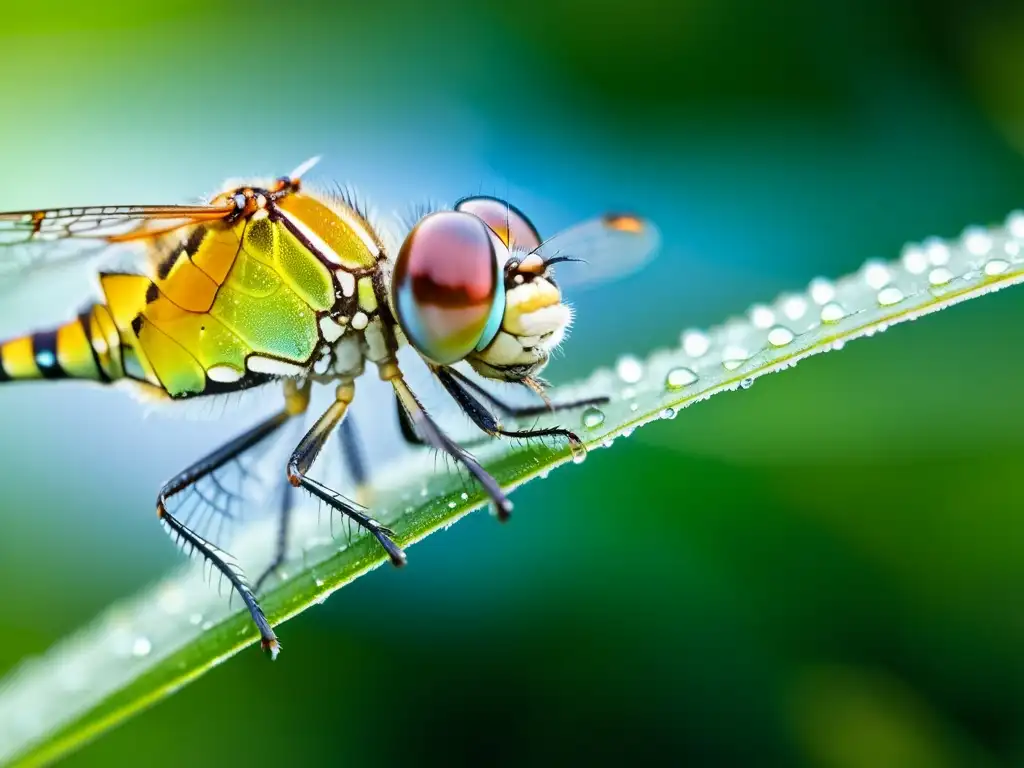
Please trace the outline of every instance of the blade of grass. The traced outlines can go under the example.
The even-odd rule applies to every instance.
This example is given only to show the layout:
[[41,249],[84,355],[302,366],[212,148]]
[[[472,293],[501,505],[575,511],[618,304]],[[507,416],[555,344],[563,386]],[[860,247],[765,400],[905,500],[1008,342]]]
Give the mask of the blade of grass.
[[[757,376],[791,367],[806,356],[840,348],[849,340],[878,333],[893,325],[1024,280],[1024,213],[1014,213],[1000,227],[968,229],[955,243],[933,239],[906,247],[900,259],[892,262],[870,261],[856,273],[835,282],[816,278],[806,290],[781,296],[770,305],[760,305],[708,332],[684,331],[679,348],[655,352],[643,361],[630,356],[582,381],[551,393],[558,400],[606,394],[613,398],[605,408],[541,418],[540,425],[561,423],[577,430],[589,448],[603,447],[648,421],[674,417],[680,409],[722,391],[747,387]],[[16,670],[0,686],[0,762],[25,766],[49,763],[188,683],[258,639],[247,614],[211,589],[194,568],[174,575],[134,599],[112,608],[91,626]],[[486,502],[460,475],[435,472],[433,456],[419,454],[394,465],[376,480],[380,493],[374,511],[405,547],[450,524]],[[262,600],[268,616],[276,625],[320,602],[337,589],[384,562],[383,553],[370,538],[330,539],[309,517],[295,532],[300,551],[285,565],[286,576]],[[495,441],[477,451],[480,461],[505,487],[514,488],[574,458],[566,446]],[[241,557],[272,537],[272,531],[258,526],[249,531],[238,552]]]

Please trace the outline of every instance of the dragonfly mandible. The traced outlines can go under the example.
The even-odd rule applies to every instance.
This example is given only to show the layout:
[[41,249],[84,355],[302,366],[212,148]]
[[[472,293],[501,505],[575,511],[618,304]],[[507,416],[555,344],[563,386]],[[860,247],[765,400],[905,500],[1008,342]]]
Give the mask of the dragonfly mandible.
[[[0,213],[0,287],[17,287],[19,278],[41,269],[128,250],[140,258],[143,270],[98,272],[100,298],[71,321],[0,343],[0,382],[75,379],[105,384],[125,383],[151,397],[180,402],[277,383],[284,392],[281,409],[176,475],[160,489],[156,504],[158,519],[183,548],[200,556],[227,578],[250,612],[265,651],[275,659],[281,646],[257,599],[261,584],[283,563],[295,489],[303,489],[374,536],[396,567],[407,559],[391,532],[363,508],[312,476],[311,470],[331,434],[342,428],[350,473],[361,483],[367,476],[352,433],[344,427],[357,380],[369,366],[393,389],[403,436],[452,456],[482,485],[500,516],[508,516],[512,505],[500,486],[427,412],[398,365],[398,348],[409,343],[455,403],[485,434],[497,438],[556,437],[581,447],[578,437],[565,428],[507,430],[497,414],[511,418],[578,407],[604,400],[551,403],[538,376],[565,335],[572,317],[555,276],[555,264],[584,259],[583,282],[634,269],[655,253],[660,237],[651,222],[630,214],[608,214],[583,222],[545,241],[525,214],[505,200],[483,196],[465,197],[450,208],[426,211],[409,225],[397,253],[388,253],[382,236],[354,195],[305,189],[302,178],[316,160],[281,178],[233,185],[202,205],[98,206]],[[224,548],[224,526],[244,512],[244,494],[226,490],[217,473],[271,442],[287,424],[303,423],[314,383],[334,385],[334,399],[292,449],[281,471],[284,479],[274,560],[252,585]],[[525,408],[509,405],[488,391],[486,380],[516,383],[533,391],[542,402]],[[464,360],[479,377],[479,381],[452,366]]]

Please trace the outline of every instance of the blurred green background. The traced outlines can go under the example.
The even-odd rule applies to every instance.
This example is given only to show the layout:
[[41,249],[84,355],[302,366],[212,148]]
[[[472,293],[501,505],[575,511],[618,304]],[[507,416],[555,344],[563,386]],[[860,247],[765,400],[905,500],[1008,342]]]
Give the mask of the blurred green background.
[[[69,759],[68,765],[564,764],[571,761],[810,766],[999,766],[1024,764],[1024,486],[1019,482],[1024,420],[1020,407],[1022,298],[1015,289],[941,313],[689,410],[516,493],[517,516],[507,527],[479,514],[413,548],[408,569],[376,571],[284,627],[286,652],[274,667],[251,649]],[[385,211],[426,198],[448,199],[479,191],[509,196],[547,233],[606,208],[635,208],[664,229],[665,251],[645,272],[574,298],[580,321],[549,378],[566,382],[618,357],[676,343],[682,327],[710,325],[819,275],[839,276],[869,257],[894,257],[907,239],[955,235],[967,224],[993,222],[1024,203],[1024,10],[1014,3],[905,0],[605,2],[520,0],[516,3],[247,3],[70,4],[6,6],[0,14],[0,61],[5,83],[0,135],[0,208],[96,203],[184,201],[213,190],[228,176],[281,174],[315,153],[326,155],[315,176],[355,183]],[[144,408],[118,392],[54,384],[0,390],[0,671],[45,648],[119,597],[132,594],[180,562],[151,511],[161,481],[252,419],[243,411],[213,423],[143,417]],[[61,318],[72,308],[39,295],[3,300],[2,333]],[[363,429],[392,416],[362,410]]]

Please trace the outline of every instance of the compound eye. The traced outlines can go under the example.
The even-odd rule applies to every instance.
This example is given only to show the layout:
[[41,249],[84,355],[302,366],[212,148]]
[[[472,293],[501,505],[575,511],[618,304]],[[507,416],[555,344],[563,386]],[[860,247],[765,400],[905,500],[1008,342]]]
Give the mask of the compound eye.
[[497,250],[502,244],[480,219],[467,213],[444,211],[425,216],[406,237],[397,257],[392,280],[392,298],[399,322],[410,343],[425,357],[439,365],[450,365],[464,358],[475,349],[488,345],[499,328],[504,306],[504,279],[498,260]]
[[459,211],[473,214],[486,223],[502,240],[507,247],[514,247],[531,252],[539,247],[542,241],[535,227],[523,213],[507,202],[493,197],[479,196],[461,199],[454,208]]

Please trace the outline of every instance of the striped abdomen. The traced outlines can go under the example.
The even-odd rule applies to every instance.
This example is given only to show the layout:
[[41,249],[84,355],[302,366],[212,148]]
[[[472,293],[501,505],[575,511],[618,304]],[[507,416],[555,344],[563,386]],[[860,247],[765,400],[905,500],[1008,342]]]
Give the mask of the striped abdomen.
[[0,346],[0,381],[42,379],[73,378],[107,382],[124,377],[119,335],[108,310],[104,305],[97,305],[72,321],[52,330],[43,331],[8,341]]
[[[248,388],[278,376],[303,374],[311,366],[322,343],[320,320],[347,302],[355,302],[356,279],[377,269],[375,257],[346,221],[313,199],[297,194],[281,201],[281,206],[232,223],[196,225],[188,239],[158,264],[155,276],[101,273],[100,282],[105,300],[75,320],[56,329],[32,334],[0,345],[0,380],[72,377],[104,382],[127,378],[154,385],[176,399]],[[321,247],[315,251],[310,232]],[[331,260],[320,253],[329,249]]]

